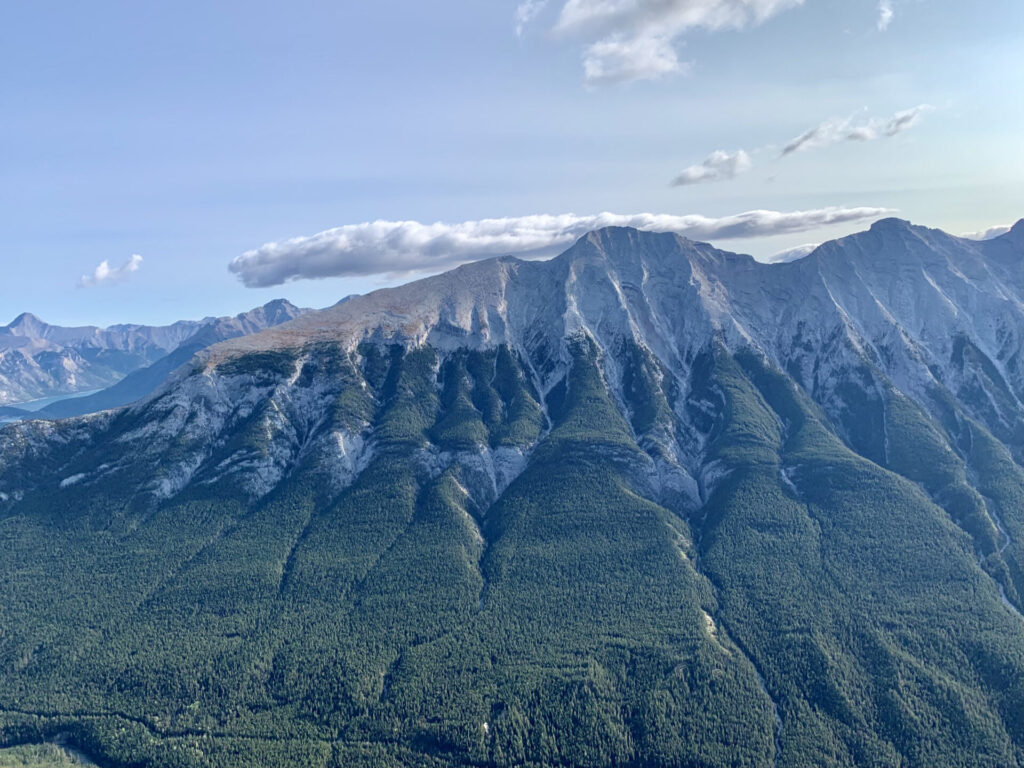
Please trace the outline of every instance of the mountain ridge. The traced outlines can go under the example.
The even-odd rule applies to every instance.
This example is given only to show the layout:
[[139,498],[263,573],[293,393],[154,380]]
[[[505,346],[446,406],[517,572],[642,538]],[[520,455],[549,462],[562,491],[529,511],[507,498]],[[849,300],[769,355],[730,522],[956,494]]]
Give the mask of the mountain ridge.
[[[127,375],[156,364],[167,355],[188,344],[194,352],[220,340],[255,331],[296,317],[306,311],[279,299],[232,317],[207,317],[197,321],[180,321],[167,326],[148,326],[133,324],[118,324],[103,328],[92,326],[68,327],[51,325],[26,311],[0,330],[0,403],[17,403],[116,385]],[[98,393],[98,398],[55,407],[40,415],[64,416],[77,414],[98,401],[120,406],[148,392],[131,388],[130,382],[119,389],[135,395],[128,400]]]
[[[264,333],[217,345],[209,351],[211,361],[236,354],[338,338],[353,347],[367,338],[446,345],[518,343],[505,335],[519,320],[508,318],[517,300],[515,276],[525,273],[522,281],[540,289],[560,280],[569,287],[558,295],[548,294],[540,307],[525,305],[517,311],[526,314],[559,309],[539,322],[556,337],[594,326],[579,310],[589,300],[568,294],[589,260],[604,258],[602,239],[610,234],[675,244],[698,261],[689,265],[688,286],[676,285],[671,300],[686,299],[686,332],[700,344],[710,335],[724,334],[728,345],[752,344],[784,368],[798,363],[791,341],[820,318],[831,317],[830,332],[849,334],[854,345],[874,357],[901,353],[905,370],[891,372],[906,379],[898,384],[915,390],[919,399],[934,382],[931,368],[946,366],[957,333],[973,338],[997,368],[1013,408],[1020,410],[1024,376],[1019,364],[1023,333],[1000,316],[1002,305],[1018,315],[1024,312],[1024,268],[994,278],[985,268],[985,258],[1020,240],[1023,225],[993,241],[975,243],[893,219],[878,222],[870,231],[821,245],[813,254],[792,263],[767,265],[682,238],[611,228],[585,236],[563,254],[547,262],[526,262],[506,257],[466,265],[451,272],[394,289],[384,289]],[[892,273],[910,270],[909,261],[893,262],[891,254],[873,265],[882,276],[866,284],[844,248],[856,249],[860,256],[880,254],[879,234],[908,249],[902,256],[917,258],[912,269],[926,269],[914,251],[918,243],[960,248],[975,273],[965,276],[966,261],[953,265],[947,255],[933,259],[929,268],[944,267],[944,289],[925,273],[932,291],[927,308],[920,312],[899,287],[915,277]],[[596,311],[619,312],[619,330],[654,346],[671,358],[672,332],[657,326],[650,307],[630,307],[621,285],[636,286],[647,279],[644,266],[608,263],[617,271],[611,284],[593,283],[587,291],[605,290],[612,295]],[[792,286],[802,284],[806,293],[802,301],[793,301]],[[800,315],[801,303],[817,302],[814,313]],[[813,388],[810,371],[804,371],[802,385]],[[938,330],[931,335],[928,325],[937,320]],[[975,328],[974,317],[988,326]],[[660,315],[675,313],[666,305]],[[949,298],[957,290],[964,296]]]

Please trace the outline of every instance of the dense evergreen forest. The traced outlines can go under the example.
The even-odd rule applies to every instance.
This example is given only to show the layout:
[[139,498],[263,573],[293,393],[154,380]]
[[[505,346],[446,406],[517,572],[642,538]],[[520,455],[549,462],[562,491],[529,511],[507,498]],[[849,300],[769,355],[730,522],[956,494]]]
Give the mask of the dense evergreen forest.
[[[42,742],[60,735],[105,766],[674,766],[685,767],[866,766],[1005,768],[1024,765],[1024,621],[1021,617],[1024,473],[986,428],[959,415],[942,424],[893,390],[850,399],[844,436],[805,392],[762,358],[710,345],[693,361],[686,393],[646,349],[625,344],[616,354],[620,387],[610,388],[598,347],[580,335],[563,380],[542,397],[530,362],[509,347],[457,352],[367,344],[349,353],[336,346],[242,356],[216,370],[262,393],[235,420],[205,467],[244,467],[276,450],[264,417],[285,408],[276,387],[306,388],[325,416],[312,427],[295,426],[294,441],[331,429],[373,436],[354,481],[338,487],[310,452],[267,495],[255,496],[243,471],[198,474],[180,491],[160,501],[141,490],[189,449],[191,410],[156,466],[130,460],[151,414],[135,409],[107,415],[99,427],[24,449],[0,466],[3,487],[25,489],[0,506],[0,740],[6,745]],[[704,428],[706,462],[699,504],[656,477],[665,433],[683,434],[681,413]],[[497,455],[526,457],[506,488],[480,458]],[[869,425],[883,416],[899,425],[880,448]]]

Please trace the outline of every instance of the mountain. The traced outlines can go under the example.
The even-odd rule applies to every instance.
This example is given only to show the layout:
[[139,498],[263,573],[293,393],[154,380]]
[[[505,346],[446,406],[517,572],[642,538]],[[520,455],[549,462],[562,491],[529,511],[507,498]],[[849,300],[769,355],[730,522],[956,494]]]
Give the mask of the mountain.
[[203,321],[185,321],[162,327],[119,325],[104,329],[91,326],[69,328],[50,325],[29,313],[23,313],[7,326],[0,328],[0,404],[21,402],[100,388],[113,383],[129,372],[154,361],[179,345],[202,325]]
[[[179,364],[186,362],[195,352],[213,343],[264,329],[295,318],[305,312],[285,300],[277,300],[234,317],[206,318],[200,321],[181,321],[169,326],[116,325],[105,329],[90,326],[71,328],[49,325],[28,313],[22,314],[6,327],[0,327],[0,403],[17,403],[112,387],[95,395],[53,403],[38,412],[43,417],[59,417],[84,414],[129,403],[150,392]],[[18,416],[18,411],[7,411],[7,415]]]
[[890,218],[790,263],[770,265],[672,235],[613,228],[591,233],[550,262],[492,259],[364,297],[204,349],[145,399],[125,408],[62,421],[24,421],[0,429],[0,737],[6,744],[62,737],[109,765],[511,766],[1024,766],[1024,471],[1023,467],[1024,221],[999,238],[977,243]]

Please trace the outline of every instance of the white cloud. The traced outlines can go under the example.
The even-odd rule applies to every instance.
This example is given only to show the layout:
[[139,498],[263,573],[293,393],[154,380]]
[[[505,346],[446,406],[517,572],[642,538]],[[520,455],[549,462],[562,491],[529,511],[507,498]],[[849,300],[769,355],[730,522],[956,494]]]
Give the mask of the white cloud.
[[617,35],[596,42],[587,48],[583,59],[585,82],[589,86],[646,79],[655,79],[664,75],[688,71],[689,65],[679,61],[670,39],[660,35],[626,38]]
[[526,26],[532,22],[546,6],[548,0],[523,0],[517,7],[515,11],[515,31],[517,36],[521,36]]
[[988,240],[1005,234],[1013,228],[1009,225],[996,225],[980,231],[962,234],[961,237],[965,239],[978,240]]
[[279,285],[292,280],[347,276],[392,275],[443,269],[478,259],[507,254],[529,257],[552,255],[590,231],[610,226],[633,227],[647,231],[672,232],[696,239],[736,239],[806,231],[829,225],[873,220],[892,213],[890,209],[874,207],[827,208],[787,212],[757,210],[719,218],[701,216],[642,213],[627,215],[607,213],[583,216],[573,214],[539,215],[449,223],[426,224],[414,221],[379,221],[341,226],[314,235],[265,244],[234,259],[228,267],[249,288]]
[[912,127],[919,121],[920,117],[923,113],[932,109],[930,105],[926,104],[922,104],[897,113],[885,123],[883,130],[884,135],[888,137],[892,137],[905,130]]
[[743,149],[731,153],[721,150],[715,151],[700,164],[687,167],[671,181],[671,186],[681,186],[716,180],[733,178],[738,174],[748,171],[752,166],[751,158]]
[[883,137],[890,138],[914,126],[919,122],[921,115],[932,108],[929,104],[922,104],[896,113],[887,119],[879,118],[872,118],[858,124],[853,116],[844,119],[838,118],[830,118],[790,140],[783,148],[780,156],[785,156],[803,150],[822,147],[846,141],[872,141]]
[[640,34],[661,31],[670,34],[677,34],[692,28],[704,28],[714,30],[728,28],[738,28],[762,22],[781,11],[802,4],[803,0],[566,0],[555,29],[562,31],[590,30],[605,31],[610,29],[629,30]]
[[122,280],[139,269],[143,260],[139,254],[133,254],[128,261],[116,268],[111,268],[107,259],[103,261],[94,269],[92,274],[81,276],[78,282],[79,287],[90,287],[105,283],[114,283]]
[[821,243],[807,243],[777,252],[760,260],[766,263],[786,263],[804,258],[816,249]]
[[878,14],[877,27],[879,31],[886,31],[892,20],[894,13],[891,0],[879,0],[878,9]]
[[709,30],[738,29],[760,23],[782,11],[801,5],[804,0],[565,0],[555,27],[556,32],[581,36],[592,41],[585,51],[583,62],[586,83],[590,85],[656,78],[686,70],[687,66],[678,60],[676,46],[684,32],[698,28]]
[[873,126],[868,125],[850,127],[848,131],[842,138],[851,141],[870,141],[877,138],[877,132]]

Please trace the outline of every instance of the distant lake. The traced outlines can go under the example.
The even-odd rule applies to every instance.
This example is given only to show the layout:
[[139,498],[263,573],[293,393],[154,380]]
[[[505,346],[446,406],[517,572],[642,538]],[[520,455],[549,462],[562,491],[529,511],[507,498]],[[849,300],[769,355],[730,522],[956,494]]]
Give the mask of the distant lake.
[[6,416],[2,415],[2,409],[7,407],[20,409],[24,411],[35,412],[53,403],[65,400],[78,398],[88,396],[96,393],[102,391],[102,388],[53,396],[29,401],[10,403],[5,403],[0,406],[0,425],[18,420],[19,416]]
[[64,400],[88,396],[99,392],[102,388],[77,392],[70,394],[64,394],[17,403],[5,403],[6,406],[13,407],[33,412],[41,409],[50,404]]

